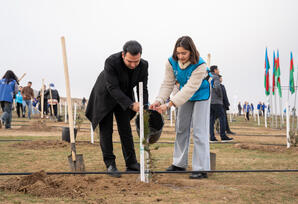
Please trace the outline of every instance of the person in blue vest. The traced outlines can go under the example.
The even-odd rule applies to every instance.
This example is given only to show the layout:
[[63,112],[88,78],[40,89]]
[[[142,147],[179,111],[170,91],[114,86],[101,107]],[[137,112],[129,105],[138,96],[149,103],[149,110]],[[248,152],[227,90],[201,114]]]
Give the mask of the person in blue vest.
[[11,128],[12,111],[12,107],[14,95],[18,92],[18,80],[16,76],[13,71],[9,70],[8,70],[0,81],[0,102],[3,113],[0,118],[0,128],[2,128],[2,124],[5,125],[6,130]]
[[[205,62],[200,56],[192,39],[188,36],[183,36],[178,39],[175,45],[172,56],[168,60],[166,64],[165,77],[155,101],[149,108],[159,111],[160,113],[165,111],[172,106],[178,107],[178,111],[176,125],[176,137],[173,158],[173,163],[165,170],[170,171],[185,171],[188,165],[188,153],[190,141],[191,125],[192,123],[193,131],[193,140],[194,146],[192,158],[192,171],[205,171],[210,170],[210,158],[209,135],[210,96],[210,89],[209,76]],[[190,176],[191,179],[195,179],[208,178],[207,173],[192,173]],[[166,103],[172,92],[175,85],[176,81],[180,84],[178,92]]]
[[261,109],[262,103],[260,101],[258,105],[257,106],[257,110],[260,117],[262,113]]
[[[24,119],[25,115],[25,112],[23,110],[23,98],[21,94],[22,86],[19,86],[19,90],[15,97],[16,109],[18,117],[19,119],[22,116]],[[22,111],[22,115],[21,114]]]
[[245,102],[245,110],[244,108],[245,114],[245,119],[249,121],[249,114],[251,110],[251,107],[248,102]]
[[265,112],[266,106],[264,102],[263,103],[261,107],[263,114],[263,116],[265,116]]

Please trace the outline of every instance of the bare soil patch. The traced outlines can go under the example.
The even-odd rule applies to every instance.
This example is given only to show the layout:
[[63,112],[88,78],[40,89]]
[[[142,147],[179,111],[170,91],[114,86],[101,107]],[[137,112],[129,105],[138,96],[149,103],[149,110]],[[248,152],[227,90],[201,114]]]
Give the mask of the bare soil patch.
[[56,131],[61,129],[58,127],[56,127],[48,126],[45,121],[39,120],[41,121],[32,121],[32,122],[27,125],[29,126],[23,126],[19,128],[18,129],[18,130],[27,131]]
[[289,149],[283,146],[267,145],[262,145],[243,143],[241,144],[235,144],[234,146],[237,148],[241,149],[254,150],[258,150],[266,152],[276,152],[280,153],[285,152],[297,152],[298,148],[296,147],[292,147]]
[[48,140],[44,141],[25,141],[17,143],[11,144],[10,147],[15,147],[21,149],[33,149],[35,150],[49,148],[64,148],[70,145],[69,144],[69,143],[63,141],[53,140]]
[[[0,190],[15,192],[21,192],[23,193],[41,197],[59,197],[80,198],[84,198],[90,196],[94,194],[109,195],[114,194],[121,194],[124,196],[136,196],[142,192],[152,192],[152,189],[156,189],[169,188],[165,185],[156,183],[143,183],[138,181],[138,175],[132,175],[134,176],[129,175],[130,179],[125,178],[117,179],[113,179],[108,176],[101,176],[59,175],[48,175],[43,171],[41,171],[28,176],[9,178],[5,183],[0,186]],[[176,184],[171,181],[171,186],[176,186],[180,189],[184,184]],[[135,179],[131,179],[131,177],[135,177]],[[168,183],[163,181],[162,183]]]

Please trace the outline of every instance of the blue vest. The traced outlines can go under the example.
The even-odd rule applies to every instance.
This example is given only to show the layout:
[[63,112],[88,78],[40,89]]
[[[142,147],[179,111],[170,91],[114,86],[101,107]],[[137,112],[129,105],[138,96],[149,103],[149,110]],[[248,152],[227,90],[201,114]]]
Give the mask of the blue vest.
[[17,103],[21,103],[21,105],[23,101],[22,97],[21,92],[20,90],[16,95],[15,100]]
[[1,79],[0,82],[0,101],[2,101],[13,102],[13,98],[15,89],[15,85],[16,81],[14,80],[10,82],[7,85],[7,80],[5,79]]
[[[172,66],[174,74],[176,79],[180,85],[180,90],[181,90],[191,76],[192,72],[198,67],[202,64],[206,63],[205,62],[200,56],[199,61],[197,64],[190,64],[187,68],[183,69],[180,68],[178,61],[174,60],[171,56],[169,59],[169,61]],[[210,97],[210,86],[209,82],[207,78],[204,78],[202,82],[200,87],[199,88],[189,100],[190,101],[199,101],[208,100]]]

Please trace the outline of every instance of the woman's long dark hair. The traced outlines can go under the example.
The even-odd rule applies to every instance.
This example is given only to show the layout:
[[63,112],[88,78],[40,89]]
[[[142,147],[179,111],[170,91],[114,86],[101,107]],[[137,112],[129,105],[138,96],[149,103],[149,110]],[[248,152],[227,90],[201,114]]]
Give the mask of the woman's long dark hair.
[[177,47],[182,47],[187,50],[190,51],[190,62],[193,64],[197,64],[199,60],[200,55],[199,54],[198,50],[197,50],[195,45],[192,39],[188,36],[181,36],[177,41],[174,48],[172,56],[176,61],[178,61],[177,52]]
[[13,71],[9,70],[4,74],[5,75],[1,78],[4,79],[8,80],[6,82],[7,84],[14,80],[18,83],[16,84],[20,84],[18,82],[18,78],[17,77],[14,73]]

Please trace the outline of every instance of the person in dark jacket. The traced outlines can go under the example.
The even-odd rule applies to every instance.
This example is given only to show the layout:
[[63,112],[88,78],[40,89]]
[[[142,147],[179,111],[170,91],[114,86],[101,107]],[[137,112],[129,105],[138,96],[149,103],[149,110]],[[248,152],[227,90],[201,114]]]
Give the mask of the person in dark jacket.
[[53,107],[53,109],[55,117],[58,119],[58,115],[57,113],[58,113],[57,108],[60,101],[60,97],[58,92],[53,83],[50,83],[49,88],[46,92],[45,94],[47,97],[47,104],[51,105],[50,106],[50,112],[51,116],[53,115],[52,110],[51,104]]
[[99,125],[100,135],[100,144],[103,155],[104,162],[110,175],[114,177],[121,177],[116,166],[115,157],[113,153],[112,132],[113,134],[113,114],[115,116],[121,141],[123,155],[125,160],[127,171],[139,171],[141,166],[137,162],[130,123],[130,121],[139,110],[140,104],[135,99],[133,89],[136,85],[138,93],[138,83],[143,81],[143,93],[145,108],[148,108],[148,92],[147,88],[148,72],[148,62],[141,58],[142,48],[140,44],[136,41],[127,41],[123,47],[123,51],[112,55],[106,59],[104,69],[99,75],[91,92],[86,109],[86,116],[91,122],[94,130],[98,124]]
[[210,70],[212,74],[213,85],[212,90],[211,100],[210,117],[210,142],[216,142],[218,141],[215,136],[214,133],[214,124],[216,119],[219,118],[220,122],[220,133],[221,141],[223,142],[227,142],[233,140],[233,138],[228,137],[225,132],[225,123],[226,125],[223,103],[223,95],[221,85],[220,87],[219,73],[218,66],[214,65],[210,67]]
[[2,124],[4,125],[6,129],[10,129],[11,128],[12,110],[13,99],[14,95],[18,92],[18,80],[16,76],[13,71],[9,70],[8,70],[0,81],[0,101],[1,107],[3,112],[0,118],[0,128],[2,128]]
[[238,105],[238,116],[241,116],[242,106],[241,107],[241,102],[239,102]]
[[225,127],[226,127],[225,130],[227,134],[236,134],[230,130],[229,124],[227,116],[227,113],[226,113],[229,109],[230,104],[228,99],[225,87],[222,83],[222,77],[220,74],[219,78],[221,83],[220,85],[222,89],[223,97],[223,105],[224,109],[225,121],[226,122]]
[[[48,96],[49,92],[47,92],[46,87],[46,85],[44,85],[44,91],[43,106],[43,113],[44,115],[48,115]],[[41,102],[42,98],[42,89],[38,92],[37,99],[39,102],[38,110],[41,112],[42,104]]]

